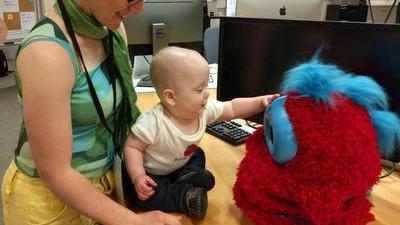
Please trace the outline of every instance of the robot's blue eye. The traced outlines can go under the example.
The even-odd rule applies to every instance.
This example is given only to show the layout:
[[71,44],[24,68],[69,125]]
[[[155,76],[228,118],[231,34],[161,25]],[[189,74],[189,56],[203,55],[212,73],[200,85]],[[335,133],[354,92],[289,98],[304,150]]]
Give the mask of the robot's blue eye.
[[285,109],[285,103],[288,96],[283,96],[274,100],[270,105],[265,111],[264,118],[264,136],[269,152],[274,160],[275,161],[280,164],[283,164],[288,162],[294,158],[297,152],[297,145],[295,137],[293,130],[292,125],[289,120],[287,113]]

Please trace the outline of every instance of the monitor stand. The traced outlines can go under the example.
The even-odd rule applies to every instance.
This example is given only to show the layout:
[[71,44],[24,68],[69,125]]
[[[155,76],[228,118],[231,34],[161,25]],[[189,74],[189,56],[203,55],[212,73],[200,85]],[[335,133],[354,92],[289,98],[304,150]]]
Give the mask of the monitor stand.
[[164,23],[153,23],[152,26],[152,37],[153,55],[154,55],[161,49],[167,47],[169,43],[168,36],[168,26]]
[[[150,66],[152,58],[151,55],[145,56],[147,55],[142,55],[142,60],[135,60],[134,63],[134,78],[139,79],[141,80],[137,83],[137,87],[153,87],[153,85],[150,78],[149,71]],[[159,50],[168,46],[168,38],[167,25],[163,23],[154,23],[152,26],[152,52],[154,56]],[[143,69],[144,66],[145,70],[140,72],[140,66]]]

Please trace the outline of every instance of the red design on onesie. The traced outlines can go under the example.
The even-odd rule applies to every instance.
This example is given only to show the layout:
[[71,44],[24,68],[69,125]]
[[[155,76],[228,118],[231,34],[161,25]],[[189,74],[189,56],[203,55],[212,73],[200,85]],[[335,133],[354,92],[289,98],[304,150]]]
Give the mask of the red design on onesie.
[[193,153],[198,150],[198,146],[194,144],[193,144],[189,146],[188,146],[184,152],[184,156],[186,157],[191,155]]

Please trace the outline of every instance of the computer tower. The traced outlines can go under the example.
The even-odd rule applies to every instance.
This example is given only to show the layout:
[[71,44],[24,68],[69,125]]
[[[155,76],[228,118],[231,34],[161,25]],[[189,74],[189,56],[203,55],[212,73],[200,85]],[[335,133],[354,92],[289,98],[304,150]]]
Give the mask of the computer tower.
[[368,6],[366,5],[327,5],[327,7],[326,20],[343,21],[350,21],[365,22],[367,18]]

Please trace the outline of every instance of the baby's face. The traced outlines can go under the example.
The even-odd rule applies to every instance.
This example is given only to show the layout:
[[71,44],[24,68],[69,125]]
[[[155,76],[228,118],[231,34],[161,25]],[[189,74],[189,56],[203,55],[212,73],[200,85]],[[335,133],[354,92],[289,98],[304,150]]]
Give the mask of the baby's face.
[[179,115],[188,119],[197,119],[199,115],[203,110],[208,100],[209,94],[207,89],[209,76],[209,69],[207,64],[192,64],[186,69],[183,77],[179,80],[175,90],[176,98],[176,110],[179,114]]

